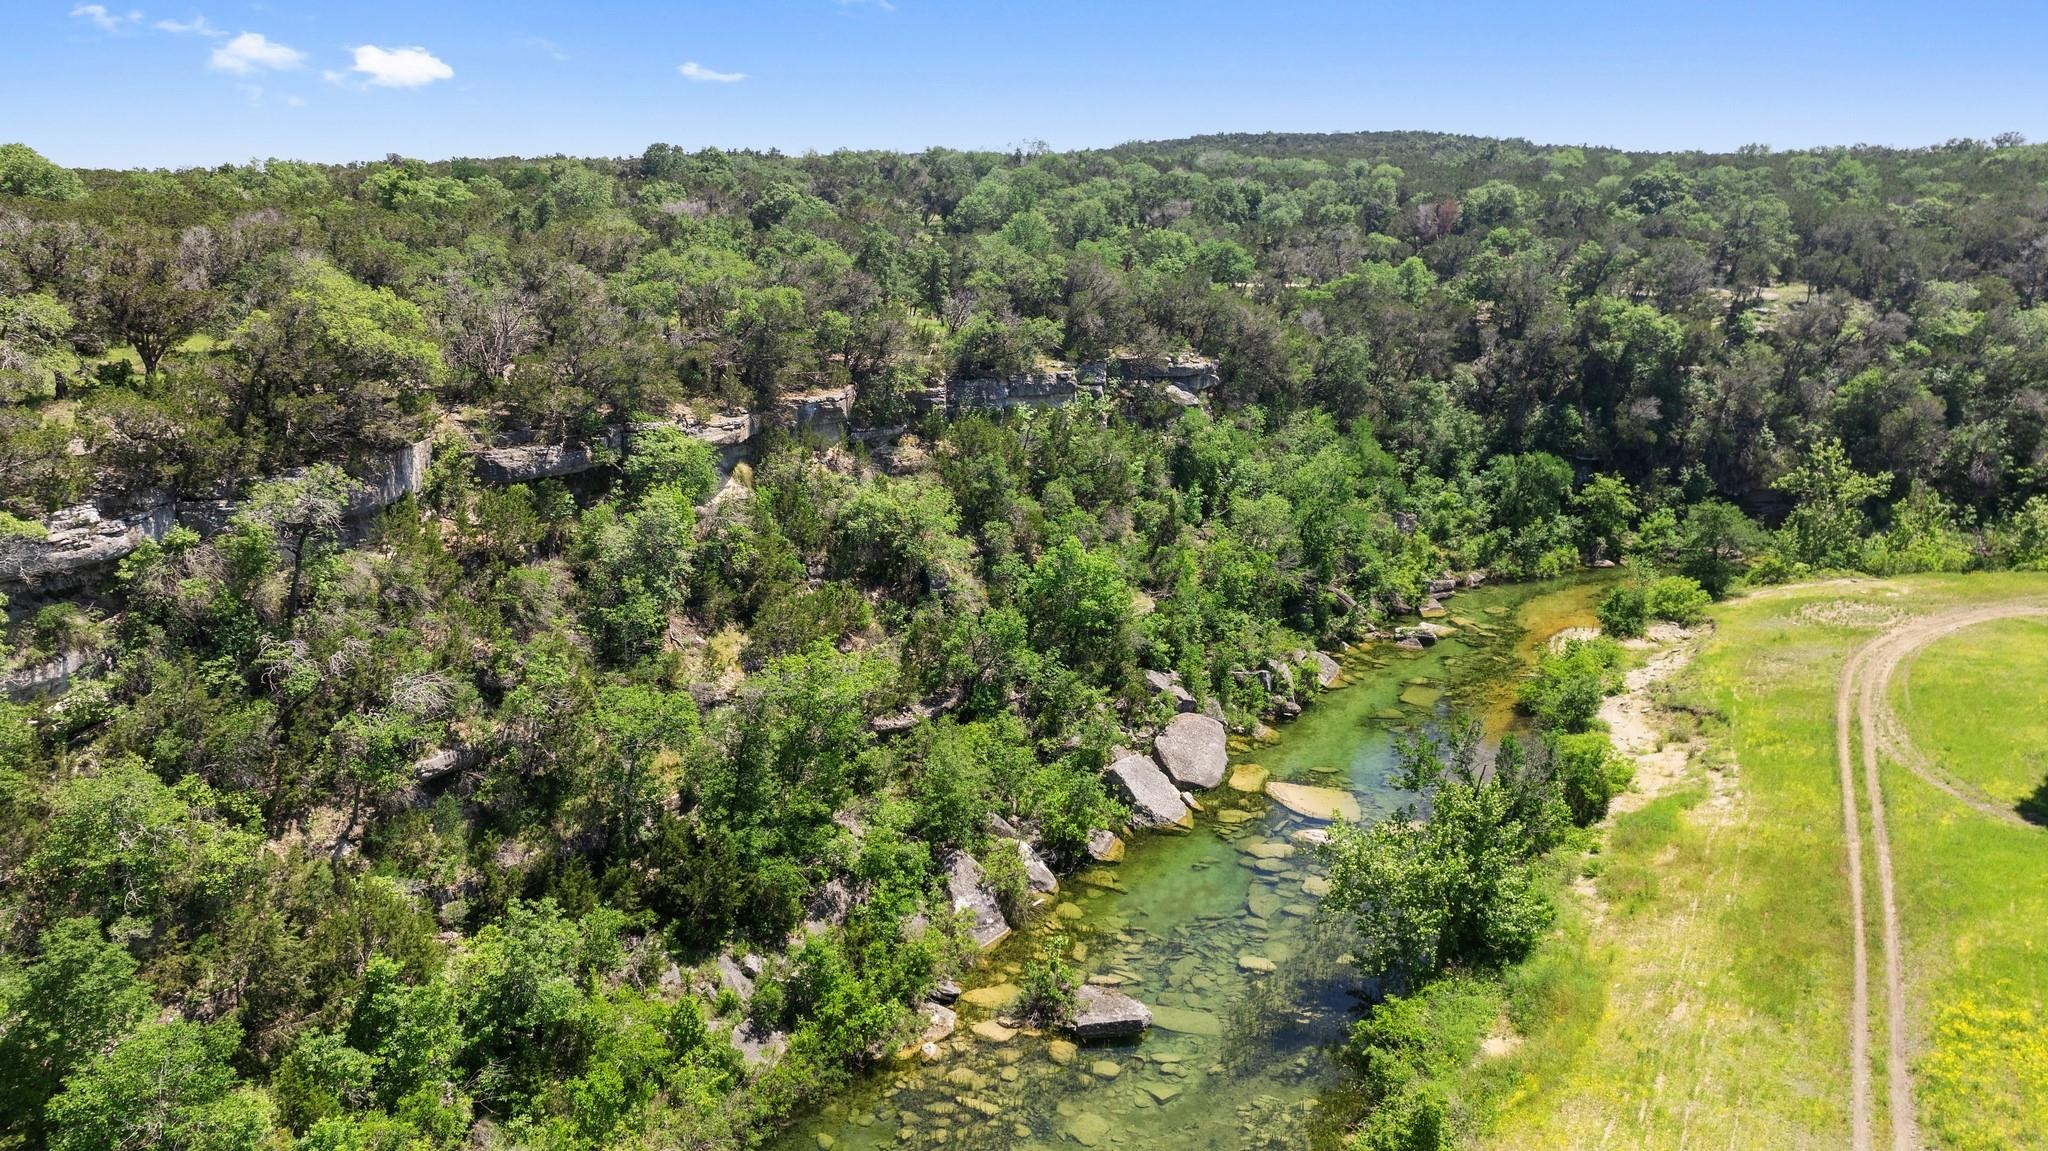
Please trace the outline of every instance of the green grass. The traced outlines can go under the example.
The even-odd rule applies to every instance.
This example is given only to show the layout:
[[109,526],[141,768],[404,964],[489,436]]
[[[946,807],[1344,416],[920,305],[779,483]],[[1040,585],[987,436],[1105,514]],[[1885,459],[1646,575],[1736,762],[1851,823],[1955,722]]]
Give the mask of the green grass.
[[1896,681],[1895,705],[1921,751],[1948,770],[2003,803],[2016,806],[2033,797],[2048,777],[2048,620],[2014,619],[1975,627],[1939,642],[1901,669]]
[[[2048,1146],[2048,843],[2048,829],[2000,824],[1963,807],[1899,768],[1887,767],[1886,779],[1907,946],[1921,1122],[1932,1146],[1967,1150]],[[2048,739],[2048,622],[2014,620],[1978,626],[1931,645],[1894,684],[1895,705],[1920,749],[2002,801],[2023,800],[2044,782],[2043,742]]]
[[[1615,820],[1602,851],[1589,861],[1593,898],[1581,950],[1589,969],[1607,973],[1596,1020],[1581,1034],[1567,1022],[1554,1038],[1539,1027],[1512,1059],[1532,1067],[1484,1143],[1499,1148],[1845,1147],[1849,1139],[1848,1030],[1850,935],[1832,723],[1833,690],[1844,656],[1887,622],[1887,615],[2048,592],[2048,577],[1980,575],[1831,584],[1774,591],[1717,606],[1715,635],[1672,692],[1698,741],[1688,780],[1669,794]],[[2048,1012],[2039,995],[2048,974],[2048,832],[1992,825],[1898,769],[1887,769],[1887,792],[1907,941],[1922,1125],[1932,1145],[1955,1148],[2047,1146]],[[1983,682],[1952,686],[1944,663],[1923,664],[1910,681],[1917,706],[1949,717],[1957,734],[1925,733],[1923,747],[1952,737],[1968,759],[1997,758],[2015,786],[2040,783],[2019,760],[2043,742],[2031,721],[2043,711],[2027,690],[2048,680],[2047,629],[1994,625],[2008,640],[1954,657],[2009,680],[1996,695]],[[1885,1046],[1880,959],[1873,950],[1873,1044],[1880,1060]],[[1882,1133],[1884,1068],[1873,1067]],[[2012,647],[2027,647],[2029,662],[2013,662]]]

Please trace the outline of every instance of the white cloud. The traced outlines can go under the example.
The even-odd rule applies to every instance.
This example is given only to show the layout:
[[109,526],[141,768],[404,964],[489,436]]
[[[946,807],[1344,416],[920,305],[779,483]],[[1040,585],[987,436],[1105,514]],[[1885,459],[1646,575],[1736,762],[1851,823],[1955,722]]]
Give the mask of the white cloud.
[[212,38],[226,36],[225,32],[211,25],[203,15],[196,15],[189,21],[182,22],[165,18],[154,23],[154,28],[164,32],[183,35],[188,34]]
[[739,72],[723,72],[706,68],[694,61],[688,61],[678,66],[677,71],[683,76],[693,81],[711,83],[735,83],[745,79],[747,74]]
[[143,14],[138,10],[131,10],[125,14],[111,12],[102,4],[79,4],[69,14],[74,17],[87,19],[102,30],[109,32],[119,31],[124,25],[140,21]]
[[402,47],[389,50],[372,45],[362,45],[355,49],[353,71],[365,74],[370,85],[388,87],[418,87],[453,77],[454,71],[450,66],[421,47]]
[[840,7],[873,7],[886,12],[892,12],[896,10],[891,0],[835,0]]
[[285,102],[289,107],[298,108],[306,106],[306,102],[302,97],[295,95],[290,95],[286,97]]
[[246,75],[262,70],[288,70],[296,67],[305,59],[302,52],[270,40],[261,33],[242,32],[214,50],[209,56],[209,65],[212,69]]

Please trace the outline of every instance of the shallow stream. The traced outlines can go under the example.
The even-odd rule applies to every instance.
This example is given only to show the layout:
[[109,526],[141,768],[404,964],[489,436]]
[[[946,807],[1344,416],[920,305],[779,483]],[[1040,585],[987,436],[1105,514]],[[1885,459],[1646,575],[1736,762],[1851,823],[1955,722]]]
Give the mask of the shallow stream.
[[[781,1150],[909,1148],[1035,1149],[1077,1145],[1175,1151],[1336,1146],[1343,1075],[1334,1053],[1360,1007],[1343,925],[1315,913],[1322,870],[1293,834],[1322,824],[1290,813],[1263,795],[1224,787],[1205,795],[1192,833],[1140,835],[1123,862],[1066,876],[1050,905],[967,974],[957,1029],[932,1063],[906,1052],[801,1123],[777,1145]],[[1456,708],[1484,717],[1495,732],[1511,721],[1513,683],[1540,641],[1562,628],[1592,623],[1590,606],[1604,579],[1584,578],[1465,592],[1445,602],[1456,634],[1419,653],[1373,643],[1344,654],[1345,680],[1263,747],[1232,740],[1232,768],[1256,763],[1277,779],[1349,790],[1371,821],[1399,808],[1408,798],[1390,787],[1394,733]],[[1076,1046],[1055,1035],[1001,1026],[1024,966],[1052,935],[1064,936],[1079,972],[1138,997],[1155,1011],[1155,1026],[1140,1039]]]

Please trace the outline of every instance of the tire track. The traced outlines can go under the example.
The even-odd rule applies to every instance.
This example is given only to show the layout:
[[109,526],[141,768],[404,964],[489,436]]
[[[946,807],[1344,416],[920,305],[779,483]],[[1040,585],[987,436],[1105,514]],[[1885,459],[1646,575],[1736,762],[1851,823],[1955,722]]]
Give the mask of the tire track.
[[[1873,1127],[1869,1054],[1869,971],[1862,868],[1861,812],[1868,812],[1882,923],[1887,1013],[1887,1094],[1893,1151],[1918,1151],[1920,1146],[1909,1071],[1903,957],[1893,869],[1879,767],[1879,747],[1889,751],[1922,780],[1983,814],[2019,820],[1947,781],[1912,746],[1889,703],[1888,689],[1895,672],[1909,656],[1943,637],[1972,626],[2007,618],[2048,615],[2048,605],[2035,601],[2010,601],[1947,611],[1906,622],[1858,647],[1846,660],[1837,683],[1835,726],[1849,877],[1854,969],[1851,1014],[1852,1145],[1856,1151],[1870,1151]],[[1859,798],[1850,730],[1852,705],[1861,747],[1862,793]]]

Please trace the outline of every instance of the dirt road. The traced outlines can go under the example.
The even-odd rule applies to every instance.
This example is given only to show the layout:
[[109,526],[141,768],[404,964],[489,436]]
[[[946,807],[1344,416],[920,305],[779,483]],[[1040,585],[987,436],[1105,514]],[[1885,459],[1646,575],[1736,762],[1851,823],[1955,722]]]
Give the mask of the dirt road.
[[[1836,690],[1835,723],[1852,920],[1856,927],[1853,942],[1854,981],[1851,1011],[1852,1146],[1858,1151],[1871,1151],[1874,1106],[1871,1098],[1868,946],[1865,929],[1862,823],[1867,812],[1881,914],[1887,1012],[1887,1087],[1893,1151],[1920,1151],[1908,1064],[1906,1006],[1897,903],[1879,766],[1880,747],[1929,784],[1987,815],[2017,821],[2016,817],[1943,772],[1915,750],[1889,703],[1888,688],[1899,666],[1914,653],[1941,638],[1968,627],[2005,618],[2048,615],[2048,604],[2029,599],[1947,610],[1907,620],[1857,648],[1844,664]],[[1862,786],[1859,794],[1852,743],[1861,746]],[[1858,738],[1852,741],[1852,708]]]

